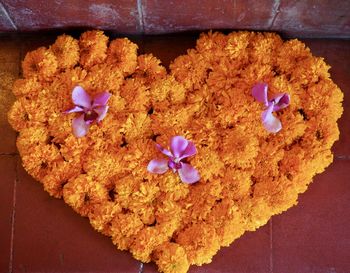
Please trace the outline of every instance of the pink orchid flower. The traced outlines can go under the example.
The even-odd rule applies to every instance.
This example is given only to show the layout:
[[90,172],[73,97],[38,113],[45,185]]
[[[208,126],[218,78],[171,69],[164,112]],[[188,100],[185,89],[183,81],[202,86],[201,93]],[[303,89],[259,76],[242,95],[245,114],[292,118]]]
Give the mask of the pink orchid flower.
[[170,151],[162,147],[158,144],[155,145],[162,153],[168,157],[168,159],[155,159],[150,161],[148,165],[147,170],[152,173],[158,174],[162,174],[171,169],[174,173],[178,172],[180,177],[181,181],[185,183],[190,184],[197,182],[200,178],[198,171],[189,164],[182,161],[186,158],[195,155],[197,151],[194,144],[181,136],[174,136],[171,140],[170,147]]
[[252,95],[257,101],[262,102],[266,106],[266,110],[262,112],[261,117],[262,122],[266,130],[273,133],[276,133],[282,129],[282,125],[279,119],[275,117],[272,113],[280,110],[287,107],[290,103],[290,98],[289,94],[285,93],[275,95],[271,100],[268,100],[268,85],[265,83],[257,83],[252,89]]
[[76,86],[73,90],[72,95],[72,100],[75,105],[75,107],[69,110],[65,111],[65,113],[83,113],[78,117],[73,119],[72,127],[73,129],[73,134],[77,137],[81,137],[85,136],[88,131],[90,126],[94,121],[98,122],[102,121],[105,117],[107,113],[109,106],[107,106],[107,102],[111,96],[111,94],[107,92],[103,92],[98,94],[92,99],[84,89],[80,86]]

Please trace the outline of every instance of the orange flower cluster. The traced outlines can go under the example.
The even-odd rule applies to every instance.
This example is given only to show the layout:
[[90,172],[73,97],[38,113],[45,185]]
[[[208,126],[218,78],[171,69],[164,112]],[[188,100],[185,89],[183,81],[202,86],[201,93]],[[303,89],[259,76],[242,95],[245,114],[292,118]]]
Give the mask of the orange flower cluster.
[[[27,54],[23,62],[23,79],[16,80],[13,91],[17,99],[9,113],[9,122],[19,133],[17,144],[25,169],[54,197],[61,198],[82,216],[86,216],[96,230],[110,237],[120,250],[129,250],[135,258],[143,262],[155,261],[160,271],[168,273],[186,273],[190,265],[208,264],[221,247],[229,245],[246,231],[252,231],[265,224],[273,214],[279,214],[297,203],[298,194],[304,192],[315,174],[322,172],[332,161],[331,147],[339,135],[337,121],[341,115],[343,94],[330,78],[328,67],[322,58],[314,57],[303,43],[297,40],[283,41],[278,35],[271,33],[235,32],[226,35],[217,33],[201,34],[196,47],[174,60],[168,72],[153,55],[137,55],[137,45],[126,39],[117,39],[109,43],[107,37],[100,31],[87,31],[78,40],[66,35],[60,36],[50,48],[42,47]],[[188,160],[200,172],[201,180],[193,185],[182,184],[178,175],[171,172],[159,175],[146,172],[150,160],[162,156],[155,147],[156,142],[165,147],[174,135],[181,135],[195,143],[198,153]],[[104,91],[111,93],[108,114],[101,123],[94,123],[85,137],[77,139],[72,133],[72,121],[74,114],[62,114],[66,110],[72,108],[71,92],[76,85],[82,86],[91,96]],[[275,135],[266,131],[261,123],[260,115],[265,107],[251,96],[251,89],[258,82],[268,83],[270,96],[284,91],[291,96],[290,106],[276,113],[284,128]]]

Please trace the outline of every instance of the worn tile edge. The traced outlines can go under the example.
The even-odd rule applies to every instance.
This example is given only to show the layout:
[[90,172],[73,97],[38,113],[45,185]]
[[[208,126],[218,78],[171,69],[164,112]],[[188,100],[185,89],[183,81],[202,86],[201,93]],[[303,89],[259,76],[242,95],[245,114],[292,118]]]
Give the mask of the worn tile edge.
[[3,12],[8,21],[14,30],[17,31],[18,29],[16,25],[10,16],[6,8],[0,0],[0,8]]
[[17,182],[18,183],[19,176],[18,175],[18,169],[19,159],[16,155],[14,162],[15,166],[15,175],[13,191],[12,213],[11,218],[11,230],[10,252],[9,263],[8,272],[11,273],[13,272],[13,268],[14,250],[14,246],[15,226],[16,206]]
[[138,16],[139,27],[142,35],[143,34],[144,34],[145,27],[144,12],[142,0],[137,0],[136,2],[137,6]]

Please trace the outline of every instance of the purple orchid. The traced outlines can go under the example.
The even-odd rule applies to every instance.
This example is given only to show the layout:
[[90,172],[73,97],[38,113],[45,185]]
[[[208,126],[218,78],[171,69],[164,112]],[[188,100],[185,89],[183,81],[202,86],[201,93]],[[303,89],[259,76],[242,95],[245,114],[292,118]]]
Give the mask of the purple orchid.
[[252,89],[252,94],[255,99],[260,102],[265,103],[266,109],[261,115],[261,119],[265,129],[272,133],[276,133],[282,129],[282,125],[279,119],[275,117],[272,113],[280,110],[286,107],[290,104],[290,98],[289,94],[285,93],[275,95],[271,100],[268,100],[268,85],[265,83],[257,83]]
[[155,159],[150,161],[148,165],[147,170],[152,173],[161,174],[165,173],[169,169],[173,170],[174,173],[178,171],[181,181],[185,183],[190,184],[197,182],[200,178],[198,171],[189,164],[181,161],[188,157],[195,155],[197,151],[194,144],[181,136],[174,136],[171,140],[170,147],[170,151],[162,147],[158,143],[156,146],[162,153],[168,157],[168,159]]
[[93,100],[91,98],[85,90],[80,86],[76,86],[73,90],[72,95],[72,99],[75,107],[69,110],[65,111],[65,113],[83,113],[78,117],[73,120],[72,126],[73,128],[73,132],[76,137],[81,137],[85,136],[88,131],[90,126],[94,121],[99,122],[103,120],[107,113],[109,106],[107,106],[107,102],[111,96],[111,94],[107,92],[103,92],[96,95]]

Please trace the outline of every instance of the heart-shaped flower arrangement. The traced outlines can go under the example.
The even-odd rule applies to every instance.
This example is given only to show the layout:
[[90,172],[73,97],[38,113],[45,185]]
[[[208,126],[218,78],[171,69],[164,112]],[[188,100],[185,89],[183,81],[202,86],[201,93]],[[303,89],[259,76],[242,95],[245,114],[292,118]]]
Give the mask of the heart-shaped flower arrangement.
[[278,35],[269,33],[235,32],[230,34],[210,33],[201,35],[195,48],[174,60],[168,72],[153,55],[137,55],[137,45],[126,39],[117,39],[108,43],[108,39],[101,31],[87,31],[78,40],[66,35],[60,36],[50,48],[42,47],[27,54],[23,62],[23,78],[16,81],[12,92],[18,97],[9,114],[9,122],[19,133],[17,144],[25,169],[44,186],[51,196],[61,198],[82,216],[88,217],[92,226],[98,231],[110,237],[119,249],[130,251],[136,259],[145,262],[155,261],[161,272],[187,272],[190,264],[201,265],[209,262],[222,246],[227,246],[247,231],[252,231],[265,224],[272,215],[280,213],[296,204],[298,195],[306,190],[314,175],[323,171],[332,161],[331,147],[339,135],[337,121],[342,113],[342,93],[330,78],[327,67],[322,58],[313,57],[308,48],[298,40],[282,41]]

